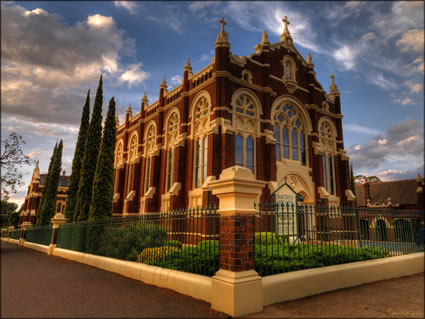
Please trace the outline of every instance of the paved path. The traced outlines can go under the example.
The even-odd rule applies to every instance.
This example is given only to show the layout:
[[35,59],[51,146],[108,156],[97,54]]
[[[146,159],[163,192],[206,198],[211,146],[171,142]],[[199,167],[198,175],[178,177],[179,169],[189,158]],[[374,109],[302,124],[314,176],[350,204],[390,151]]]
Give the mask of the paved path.
[[409,276],[375,282],[322,294],[291,301],[284,302],[268,306],[260,313],[248,315],[246,318],[424,318],[424,273]]
[[1,242],[1,317],[74,318],[141,318],[145,317],[166,318],[227,318],[224,314],[212,311],[209,304],[177,293],[170,290],[149,285],[92,267],[25,248],[20,248],[15,245]]

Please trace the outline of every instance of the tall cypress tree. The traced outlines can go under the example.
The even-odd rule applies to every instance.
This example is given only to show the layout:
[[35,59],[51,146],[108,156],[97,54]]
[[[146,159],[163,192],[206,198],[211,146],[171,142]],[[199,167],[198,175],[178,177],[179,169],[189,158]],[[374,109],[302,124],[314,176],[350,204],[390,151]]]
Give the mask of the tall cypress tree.
[[[109,107],[107,113],[103,132],[103,136],[98,156],[92,192],[92,197],[89,212],[89,221],[92,221],[106,218],[112,216],[112,204],[114,187],[113,186],[114,156],[115,143],[116,139],[115,108],[115,102],[113,97],[109,103]],[[99,242],[103,231],[103,227],[98,225],[92,225],[87,229],[86,246],[86,252],[89,253],[96,254],[97,252]]]
[[74,154],[72,165],[72,170],[70,178],[65,209],[64,213],[66,218],[70,221],[74,221],[74,211],[76,206],[77,198],[78,186],[80,178],[80,175],[85,146],[86,138],[89,124],[90,108],[90,90],[88,90],[86,100],[83,108],[79,131],[78,137]]
[[37,212],[37,216],[36,225],[40,225],[41,218],[40,218],[42,211],[42,207],[44,207],[46,199],[46,191],[48,186],[48,182],[50,177],[52,173],[52,169],[55,158],[57,151],[58,144],[56,143],[49,163],[48,172],[46,176],[45,177],[44,183],[42,191],[42,195],[40,204],[40,208]]
[[103,99],[102,80],[102,76],[100,76],[98,88],[97,90],[94,104],[92,117],[89,126],[86,139],[85,148],[77,196],[77,201],[75,213],[79,215],[73,218],[78,221],[83,221],[88,219],[89,210],[92,194],[92,189],[96,166],[102,135],[102,109]]
[[40,217],[40,221],[39,225],[49,225],[52,217],[54,217],[56,208],[57,194],[60,176],[62,163],[62,155],[63,143],[61,139],[60,142],[56,150],[56,152],[51,169],[51,173],[48,180],[48,184],[45,193],[45,200],[41,209]]
[[115,102],[113,97],[110,101],[104,127],[103,136],[98,156],[92,192],[92,197],[89,212],[89,221],[106,218],[112,216],[112,203],[114,187],[113,184],[114,162],[114,153],[116,137],[115,110]]

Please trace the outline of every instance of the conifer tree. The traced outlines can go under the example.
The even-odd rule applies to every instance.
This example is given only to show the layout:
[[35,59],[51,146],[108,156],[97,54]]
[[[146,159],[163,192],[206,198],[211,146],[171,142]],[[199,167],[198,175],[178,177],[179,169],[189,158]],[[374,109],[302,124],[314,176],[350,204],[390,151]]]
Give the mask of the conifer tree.
[[89,212],[89,221],[106,218],[112,216],[112,205],[113,193],[114,153],[116,137],[115,110],[115,102],[113,97],[110,101],[104,127],[103,136],[98,156],[92,192],[92,197]]
[[59,182],[61,170],[62,162],[62,155],[63,143],[61,139],[56,150],[51,169],[51,173],[48,179],[47,187],[44,195],[45,199],[43,205],[40,209],[41,210],[40,214],[39,225],[49,225],[52,217],[54,217],[55,213],[57,197],[57,193]]
[[49,163],[48,172],[46,176],[45,176],[43,188],[41,192],[42,194],[40,205],[40,209],[37,212],[37,219],[36,224],[37,226],[40,225],[41,220],[40,216],[42,211],[41,208],[44,207],[44,203],[46,199],[46,195],[45,197],[47,186],[48,188],[48,182],[50,177],[52,173],[52,168],[55,158],[57,151],[58,144],[56,143]]
[[[103,132],[103,136],[98,156],[92,192],[92,197],[89,212],[89,221],[93,221],[106,218],[112,216],[112,204],[114,187],[113,186],[114,158],[114,153],[116,136],[115,113],[115,102],[113,97],[109,103],[109,107],[107,113]],[[87,229],[86,250],[87,253],[97,254],[97,251],[99,242],[103,231],[103,227],[98,225],[92,225]]]
[[80,221],[84,221],[88,219],[89,210],[92,194],[92,189],[98,154],[102,136],[102,109],[103,99],[102,80],[102,76],[100,76],[98,88],[96,94],[92,116],[87,133],[85,148],[78,190],[75,212],[74,220]]
[[90,116],[90,90],[88,90],[86,100],[83,108],[79,131],[78,137],[74,154],[72,165],[72,170],[70,178],[65,209],[64,213],[66,218],[70,221],[74,221],[74,211],[76,206],[77,198],[78,186],[80,178],[80,175],[86,140],[87,132],[89,124]]

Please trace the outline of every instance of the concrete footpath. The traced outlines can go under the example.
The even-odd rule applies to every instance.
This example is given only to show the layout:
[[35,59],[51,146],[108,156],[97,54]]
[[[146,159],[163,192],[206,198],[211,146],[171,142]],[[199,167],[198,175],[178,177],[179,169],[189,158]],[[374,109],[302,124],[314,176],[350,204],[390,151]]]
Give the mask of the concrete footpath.
[[1,318],[21,318],[25,317],[48,318],[172,318],[229,318],[227,315],[211,310],[210,304],[182,295],[170,290],[149,285],[109,272],[54,256],[48,256],[43,253],[11,244],[1,242]]
[[[56,318],[228,318],[227,315],[211,310],[210,304],[182,295],[170,290],[149,285],[92,267],[10,244],[1,241],[1,318],[19,317]],[[249,315],[245,318],[424,318],[424,273],[410,276],[377,282],[268,306],[260,313]]]

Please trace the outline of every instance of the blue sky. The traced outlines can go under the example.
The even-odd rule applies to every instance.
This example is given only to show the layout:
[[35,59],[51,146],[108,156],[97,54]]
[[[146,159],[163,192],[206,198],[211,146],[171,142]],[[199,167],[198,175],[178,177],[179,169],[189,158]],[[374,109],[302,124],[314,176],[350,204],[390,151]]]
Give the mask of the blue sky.
[[[140,100],[145,90],[151,104],[158,98],[160,81],[164,75],[170,89],[178,85],[183,75],[183,67],[189,56],[194,74],[211,62],[214,52],[214,43],[220,28],[219,19],[224,16],[232,53],[244,57],[254,52],[253,46],[261,42],[262,30],[267,30],[270,42],[278,42],[283,29],[282,17],[286,15],[290,22],[289,28],[296,47],[303,56],[311,53],[318,79],[326,90],[330,84],[330,73],[334,73],[336,83],[341,93],[345,147],[353,163],[356,174],[378,175],[385,180],[413,178],[420,172],[423,176],[424,112],[424,14],[423,2],[230,2],[28,2],[2,2],[1,52],[2,56],[2,139],[11,132],[19,132],[27,143],[23,150],[33,158],[40,160],[41,171],[45,171],[55,142],[60,138],[64,139],[63,168],[70,174],[71,165],[82,107],[87,89],[95,94],[99,73],[104,75],[104,109],[106,114],[107,101],[115,95],[121,122],[129,103],[136,114],[140,109]],[[26,192],[25,187],[10,199],[21,204]],[[32,167],[27,167],[22,170],[26,184],[31,179]]]

